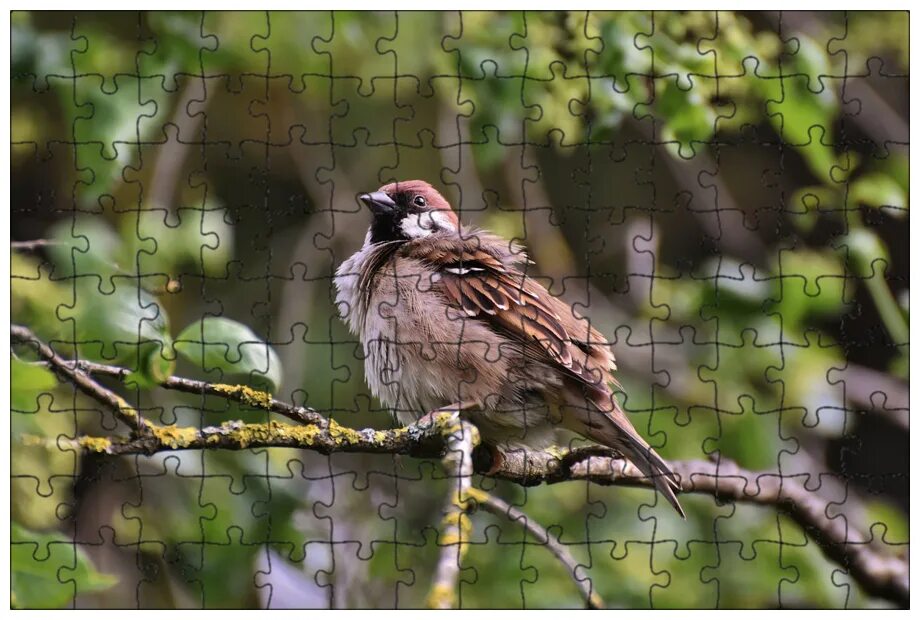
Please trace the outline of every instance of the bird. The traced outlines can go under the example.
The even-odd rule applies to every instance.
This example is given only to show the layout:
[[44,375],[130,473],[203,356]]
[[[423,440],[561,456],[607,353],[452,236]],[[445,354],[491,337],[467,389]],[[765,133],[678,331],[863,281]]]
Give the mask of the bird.
[[614,390],[622,389],[612,373],[617,369],[611,344],[584,317],[526,273],[532,263],[521,245],[481,229],[463,225],[447,200],[430,184],[419,179],[385,184],[376,191],[357,196],[373,215],[361,248],[340,264],[335,273],[336,305],[347,327],[363,346],[365,378],[373,394],[406,426],[431,412],[455,407],[478,428],[482,441],[500,454],[515,449],[543,450],[553,445],[559,430],[566,429],[622,454],[642,472],[683,518],[687,518],[675,494],[680,485],[668,465],[637,432],[617,400]]

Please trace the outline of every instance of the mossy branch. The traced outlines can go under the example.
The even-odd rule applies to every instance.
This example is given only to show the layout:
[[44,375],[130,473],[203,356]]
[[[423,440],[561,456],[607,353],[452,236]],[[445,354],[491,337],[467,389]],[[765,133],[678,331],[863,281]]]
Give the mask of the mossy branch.
[[[90,375],[102,375],[125,380],[130,373],[124,368],[63,359],[25,327],[12,325],[12,341],[31,346],[43,361],[62,379],[101,404],[108,406],[130,430],[128,437],[95,437],[59,438],[53,445],[109,454],[151,454],[164,451],[198,449],[223,449],[238,450],[260,447],[302,448],[326,454],[345,452],[407,455],[422,458],[435,458],[456,453],[458,447],[451,448],[451,435],[457,425],[456,415],[450,411],[434,412],[409,427],[385,430],[347,428],[309,408],[292,405],[246,387],[209,383],[172,376],[161,384],[162,388],[223,398],[289,418],[298,424],[275,422],[249,424],[237,421],[199,428],[158,425],[143,418],[125,399],[94,381]],[[885,553],[881,544],[843,514],[830,514],[832,504],[804,485],[810,475],[794,476],[744,470],[725,458],[717,462],[697,461],[671,461],[672,468],[681,482],[681,492],[709,495],[721,501],[736,501],[756,504],[787,512],[822,549],[827,557],[851,575],[868,594],[884,598],[902,606],[909,606],[909,581],[907,560]],[[500,463],[492,463],[484,450],[473,453],[473,471],[527,486],[581,480],[603,485],[654,487],[651,480],[613,451],[598,446],[555,453],[520,451],[505,452]],[[466,508],[465,498],[476,490],[463,485],[450,502]],[[38,438],[22,438],[31,443],[49,441]]]

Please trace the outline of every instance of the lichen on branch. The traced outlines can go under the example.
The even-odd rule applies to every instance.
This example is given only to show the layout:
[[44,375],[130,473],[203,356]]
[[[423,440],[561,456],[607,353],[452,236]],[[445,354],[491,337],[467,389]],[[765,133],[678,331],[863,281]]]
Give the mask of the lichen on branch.
[[[271,420],[263,423],[225,422],[217,426],[187,427],[157,424],[142,417],[124,398],[93,380],[92,374],[127,381],[130,371],[114,366],[63,359],[24,326],[12,325],[12,342],[29,346],[62,380],[109,409],[129,428],[128,436],[57,438],[54,442],[42,438],[22,437],[26,442],[114,455],[143,454],[180,450],[222,449],[235,450],[271,447],[296,448],[328,454],[344,452],[405,455],[422,458],[443,458],[451,468],[458,453],[465,454],[461,478],[468,480],[474,472],[528,486],[576,481],[653,488],[653,483],[628,461],[609,449],[596,447],[544,452],[525,450],[505,452],[499,463],[482,463],[472,458],[475,444],[456,444],[457,431],[476,428],[459,420],[457,413],[449,410],[433,412],[409,427],[383,430],[349,428],[306,407],[289,404],[247,387],[208,383],[179,377],[167,377],[159,386],[164,389],[223,398],[250,408],[282,415],[294,423]],[[807,489],[801,479],[770,472],[753,472],[742,469],[726,458],[718,461],[671,461],[672,468],[679,479],[682,493],[704,494],[722,501],[746,502],[784,511],[818,544],[828,558],[843,567],[871,595],[882,597],[903,606],[909,605],[908,563],[902,558],[887,553],[850,519],[828,516],[828,505],[817,492]],[[456,547],[462,560],[464,519],[468,519],[469,499],[476,501],[475,488],[463,482],[449,503],[458,509],[445,512],[446,545]],[[445,580],[438,579],[432,589],[430,604],[445,605]],[[479,501],[494,512],[505,512],[509,518],[518,519],[522,516],[500,503]],[[590,606],[597,604],[595,593],[581,585]],[[564,555],[556,551],[557,559],[565,563]]]

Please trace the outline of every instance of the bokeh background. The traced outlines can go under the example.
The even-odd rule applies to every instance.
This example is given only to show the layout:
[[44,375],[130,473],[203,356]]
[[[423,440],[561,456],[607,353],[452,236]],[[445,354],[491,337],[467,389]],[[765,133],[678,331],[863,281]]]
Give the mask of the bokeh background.
[[[63,354],[121,364],[137,371],[137,386],[107,383],[161,424],[212,425],[229,419],[264,420],[266,414],[152,388],[157,371],[218,381],[241,369],[235,365],[163,361],[182,330],[214,315],[234,319],[275,350],[276,397],[307,404],[349,426],[387,428],[393,423],[364,385],[360,350],[336,315],[331,274],[360,245],[369,220],[355,196],[394,179],[423,178],[435,183],[468,221],[527,244],[545,285],[582,309],[615,344],[626,407],[639,430],[669,459],[729,458],[745,468],[810,478],[809,489],[888,555],[905,555],[908,541],[908,21],[906,13],[392,13],[16,13],[12,14],[12,241],[46,240],[12,250],[12,315]],[[55,441],[80,434],[124,433],[108,412],[54,379],[21,349],[12,360],[13,605],[25,606],[130,607],[417,607],[424,604],[438,552],[436,530],[447,485],[438,463],[382,456],[322,455],[279,449],[112,458],[78,454]],[[486,479],[477,483],[524,509],[566,543],[609,605],[631,607],[870,607],[890,604],[871,598],[784,513],[686,495],[687,522],[647,490],[565,484],[527,489]],[[463,607],[576,607],[582,601],[561,565],[514,524],[478,512],[459,594]],[[18,440],[22,433],[47,437],[43,444]]]

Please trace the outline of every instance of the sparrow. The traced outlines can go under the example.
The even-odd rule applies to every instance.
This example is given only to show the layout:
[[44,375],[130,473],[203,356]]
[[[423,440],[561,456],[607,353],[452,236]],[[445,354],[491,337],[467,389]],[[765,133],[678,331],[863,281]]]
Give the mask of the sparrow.
[[336,304],[348,327],[363,345],[366,380],[373,394],[406,426],[432,411],[456,407],[478,428],[483,442],[500,452],[517,449],[544,449],[553,444],[558,429],[566,429],[619,452],[648,477],[683,518],[684,513],[676,497],[679,484],[667,464],[636,431],[613,394],[620,387],[612,373],[617,369],[611,345],[587,320],[525,273],[530,261],[521,246],[486,231],[462,225],[446,199],[427,182],[416,180],[388,184],[358,197],[373,215],[362,247],[338,267],[334,281],[337,291]]

